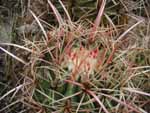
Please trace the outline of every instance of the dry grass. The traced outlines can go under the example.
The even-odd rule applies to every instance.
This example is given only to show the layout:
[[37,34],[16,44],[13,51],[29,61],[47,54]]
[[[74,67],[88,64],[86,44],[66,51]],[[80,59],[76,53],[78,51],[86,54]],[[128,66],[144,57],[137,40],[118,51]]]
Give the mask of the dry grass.
[[[42,20],[34,12],[29,10],[40,28],[39,30],[44,35],[35,34],[32,39],[24,36],[23,45],[21,45],[10,43],[1,43],[1,45],[10,46],[15,48],[15,53],[0,47],[0,49],[13,57],[16,62],[13,64],[15,77],[16,82],[15,87],[8,88],[10,89],[1,94],[0,100],[9,99],[9,104],[0,109],[0,112],[13,112],[16,105],[21,106],[20,112],[25,112],[54,113],[127,113],[148,113],[149,109],[148,106],[150,102],[150,58],[149,56],[150,50],[147,43],[149,43],[149,23],[145,16],[140,16],[144,18],[139,18],[140,14],[136,13],[133,17],[130,12],[128,14],[118,18],[118,22],[116,22],[118,14],[111,15],[110,13],[111,5],[104,0],[102,1],[101,6],[94,22],[88,20],[84,21],[80,20],[75,22],[71,21],[72,17],[69,14],[60,0],[59,1],[64,10],[64,14],[68,15],[64,18],[59,12],[53,3],[49,0],[47,0],[58,22],[58,26],[50,26],[46,29]],[[74,48],[80,50],[81,46],[87,51],[98,49],[98,55],[96,58],[96,69],[92,70],[93,73],[80,72],[82,64],[87,63],[88,54],[84,60],[83,57],[78,65],[74,65],[71,71],[67,63],[66,55],[70,53]],[[113,7],[118,7],[117,4],[122,5],[127,9],[128,5],[121,0],[117,3],[113,0],[111,0]],[[135,5],[141,6],[139,11],[143,11],[145,5],[144,1],[140,0],[139,4]],[[128,17],[128,22],[126,22],[124,17]],[[81,56],[86,56],[81,53]]]

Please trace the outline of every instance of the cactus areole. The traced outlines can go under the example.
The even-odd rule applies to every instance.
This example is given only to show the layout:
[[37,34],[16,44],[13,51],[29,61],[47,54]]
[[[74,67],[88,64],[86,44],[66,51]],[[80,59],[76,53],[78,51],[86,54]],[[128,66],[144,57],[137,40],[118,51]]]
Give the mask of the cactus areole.
[[77,47],[79,48],[75,47],[77,48],[73,48],[69,50],[70,51],[66,53],[64,57],[65,57],[63,62],[63,66],[65,66],[68,70],[68,71],[72,73],[76,73],[77,77],[79,75],[86,75],[90,76],[89,75],[94,73],[95,70],[96,72],[98,60],[98,56],[99,52],[98,49],[93,49],[89,50],[83,47]]

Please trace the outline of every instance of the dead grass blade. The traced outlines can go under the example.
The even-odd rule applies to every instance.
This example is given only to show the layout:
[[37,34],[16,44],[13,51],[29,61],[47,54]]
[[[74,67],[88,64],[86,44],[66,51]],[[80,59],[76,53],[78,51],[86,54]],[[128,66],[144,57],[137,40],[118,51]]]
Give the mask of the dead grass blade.
[[106,0],[102,0],[101,2],[101,6],[98,12],[98,14],[93,25],[93,27],[91,31],[90,37],[90,41],[93,41],[94,40],[97,29],[97,28],[100,24],[101,20],[104,10],[106,4]]
[[12,89],[5,94],[1,97],[0,96],[0,101],[10,94],[15,91],[17,91],[23,87],[25,85],[22,84]]
[[118,34],[118,32],[116,26],[111,19],[105,12],[104,15],[112,26],[117,34]]
[[60,27],[63,23],[64,23],[62,18],[60,14],[56,8],[52,3],[50,0],[48,0],[48,2],[52,9],[56,17],[59,24]]
[[97,27],[98,27],[101,21],[101,20],[104,10],[106,4],[106,0],[102,0],[100,9],[99,10],[98,14],[94,23],[96,28]]
[[148,93],[138,90],[140,89],[132,88],[123,88],[123,89],[132,93],[135,93],[147,96],[150,96],[150,93]]
[[40,27],[46,39],[46,41],[43,37],[43,41],[46,43],[44,44],[47,44],[48,38],[47,34],[44,28],[38,18],[34,13],[34,11],[33,13],[30,9],[30,12],[33,16]]
[[117,102],[129,108],[138,113],[142,113],[140,111],[135,108],[131,105],[121,101],[121,100],[118,99],[110,95],[105,95],[107,94],[100,93],[100,95],[102,95]]
[[121,34],[115,42],[116,43],[120,41],[120,39],[121,41],[123,37],[129,32],[133,29],[138,25],[144,21],[145,20],[141,20],[139,21],[135,24],[133,25],[123,33]]
[[36,55],[37,53],[35,53],[35,51],[32,50],[23,46],[11,43],[0,43],[0,45],[6,45],[10,46],[17,47],[21,49],[23,49],[29,52],[33,53],[34,52]]
[[85,97],[85,92],[82,96],[82,97],[79,104],[78,105],[77,110],[76,108],[76,113],[78,113],[81,105]]
[[16,104],[20,102],[20,100],[17,100],[15,101],[1,109],[0,110],[1,113],[3,113],[3,111]]
[[73,26],[71,19],[71,18],[67,10],[61,0],[59,0],[60,3],[64,10],[69,21],[69,24],[70,22]]
[[[146,71],[137,72],[139,73],[134,73],[130,76],[128,77],[124,83],[126,83],[134,77],[139,76],[142,74],[144,74],[150,72],[150,70],[144,70]],[[148,76],[149,78],[149,75]]]
[[97,101],[104,111],[105,113],[109,113],[105,106],[104,105],[99,99],[98,96],[95,95],[92,91],[88,90],[85,91],[92,96],[93,96],[93,98]]
[[27,63],[23,60],[13,54],[1,47],[0,48],[1,50],[13,57],[13,58],[26,65]]
[[65,82],[67,82],[80,87],[81,89],[85,90],[85,92],[93,97],[98,103],[102,108],[103,109],[105,113],[109,113],[105,106],[103,104],[99,99],[94,93],[95,92],[85,89],[83,85],[77,82],[76,82],[69,80],[65,80]]
[[56,100],[49,104],[51,104],[58,103],[64,100],[66,100],[72,98],[81,94],[83,92],[81,91],[79,92],[77,92],[71,95],[70,95],[58,100]]

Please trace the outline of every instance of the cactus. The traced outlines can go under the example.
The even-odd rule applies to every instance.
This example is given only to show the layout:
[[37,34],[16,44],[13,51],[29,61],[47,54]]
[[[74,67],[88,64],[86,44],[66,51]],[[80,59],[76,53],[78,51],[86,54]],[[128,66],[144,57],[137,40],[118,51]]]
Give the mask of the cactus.
[[[150,66],[148,66],[150,59],[147,55],[149,53],[149,49],[142,48],[141,46],[137,46],[138,42],[130,43],[129,41],[131,37],[125,36],[129,31],[141,23],[140,21],[132,26],[126,31],[119,35],[120,26],[118,27],[119,24],[128,24],[123,21],[123,23],[117,22],[116,18],[119,14],[112,14],[112,9],[116,12],[119,2],[116,3],[115,0],[102,0],[105,6],[105,10],[99,10],[102,4],[95,0],[75,0],[61,1],[50,0],[41,3],[41,5],[46,4],[50,6],[49,12],[52,18],[56,18],[46,22],[55,22],[54,26],[50,26],[46,29],[42,21],[37,17],[42,12],[36,12],[36,10],[30,11],[31,15],[31,20],[34,19],[39,27],[37,34],[31,35],[32,37],[24,38],[22,46],[15,44],[4,44],[15,47],[19,47],[16,50],[18,57],[14,55],[2,48],[2,50],[6,52],[11,56],[17,60],[13,69],[16,70],[21,68],[21,70],[14,73],[21,79],[17,82],[21,84],[0,98],[0,101],[15,90],[11,100],[18,96],[19,103],[23,103],[23,107],[25,106],[27,112],[56,113],[122,113],[126,112],[130,113],[135,112],[145,112],[145,106],[149,101],[149,70]],[[82,21],[84,17],[89,21]],[[19,95],[14,96],[18,91]],[[97,17],[97,13],[102,15],[98,16]],[[18,62],[24,63],[22,65]],[[35,0],[34,2],[40,2]],[[113,8],[111,7],[113,3]],[[129,35],[136,36],[131,34]]]

